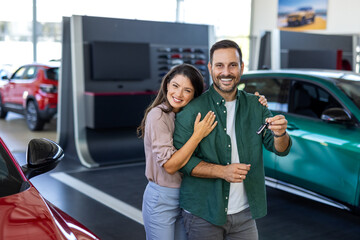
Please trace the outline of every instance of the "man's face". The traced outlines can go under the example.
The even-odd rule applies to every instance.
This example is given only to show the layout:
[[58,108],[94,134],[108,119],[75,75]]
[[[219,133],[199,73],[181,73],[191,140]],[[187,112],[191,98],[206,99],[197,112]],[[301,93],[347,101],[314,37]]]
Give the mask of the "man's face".
[[208,66],[209,71],[212,77],[215,88],[219,93],[230,94],[236,92],[236,89],[240,82],[240,80],[243,70],[244,65],[240,62],[240,58],[239,54],[235,48],[227,48],[223,49],[214,50],[212,64],[209,63]]

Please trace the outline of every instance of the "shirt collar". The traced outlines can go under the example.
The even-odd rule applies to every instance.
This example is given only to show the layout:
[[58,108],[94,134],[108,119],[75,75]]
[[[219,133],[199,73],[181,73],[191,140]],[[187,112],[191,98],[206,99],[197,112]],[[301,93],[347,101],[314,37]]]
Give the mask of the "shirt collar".
[[[170,109],[169,108],[164,102],[160,104],[157,106],[161,109],[166,111]],[[175,117],[175,113],[172,111],[171,111],[167,113],[169,114],[169,115],[173,117]]]
[[[213,100],[216,104],[216,105],[220,106],[221,105],[225,105],[226,101],[225,100],[215,89],[213,84],[212,84],[209,89],[209,91]],[[237,89],[236,100],[238,100],[240,95],[240,91],[238,90]]]

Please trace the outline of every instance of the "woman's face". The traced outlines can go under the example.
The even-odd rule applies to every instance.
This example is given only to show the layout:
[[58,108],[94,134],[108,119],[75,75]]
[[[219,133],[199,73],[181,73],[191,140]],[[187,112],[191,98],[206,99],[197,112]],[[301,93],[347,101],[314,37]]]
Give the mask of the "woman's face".
[[178,112],[190,102],[194,97],[194,91],[195,93],[194,87],[193,87],[189,78],[183,75],[178,74],[167,84],[167,98],[170,104],[173,108],[173,112]]

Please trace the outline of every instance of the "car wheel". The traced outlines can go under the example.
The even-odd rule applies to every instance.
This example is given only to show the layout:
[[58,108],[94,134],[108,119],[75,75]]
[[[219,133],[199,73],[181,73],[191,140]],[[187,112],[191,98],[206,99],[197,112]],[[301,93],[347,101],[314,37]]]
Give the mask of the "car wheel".
[[304,16],[301,21],[300,25],[305,25],[306,23],[306,18]]
[[39,118],[39,112],[36,105],[34,101],[29,101],[26,107],[26,118],[27,124],[29,129],[33,131],[42,130],[44,127],[45,123],[46,122]]
[[6,117],[7,116],[7,112],[4,107],[2,102],[1,95],[0,97],[0,118],[2,118],[2,119]]

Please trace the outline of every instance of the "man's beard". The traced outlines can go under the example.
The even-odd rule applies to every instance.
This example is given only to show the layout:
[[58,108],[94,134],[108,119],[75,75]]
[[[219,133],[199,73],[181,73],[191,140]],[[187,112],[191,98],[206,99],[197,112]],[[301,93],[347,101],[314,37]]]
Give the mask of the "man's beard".
[[[215,81],[213,81],[214,86],[222,92],[225,93],[231,93],[237,88],[240,83],[240,78],[237,83],[236,81],[235,83],[232,87],[231,89],[225,89],[221,88],[219,84]],[[220,77],[216,78],[218,82],[222,81],[219,79],[224,78],[229,78],[234,79],[234,77],[232,76],[218,76]],[[214,77],[213,78],[214,80]]]

